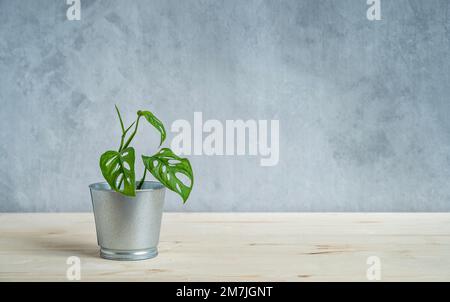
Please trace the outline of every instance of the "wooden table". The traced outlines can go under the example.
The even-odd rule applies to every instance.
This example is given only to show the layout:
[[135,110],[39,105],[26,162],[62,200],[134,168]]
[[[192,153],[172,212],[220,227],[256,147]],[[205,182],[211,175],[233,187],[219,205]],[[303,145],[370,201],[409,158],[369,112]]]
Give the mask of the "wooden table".
[[0,214],[0,281],[67,281],[66,272],[70,265],[66,263],[68,256],[78,256],[81,261],[81,281],[270,281],[367,281],[367,271],[375,269],[374,262],[367,264],[368,257],[375,256],[380,262],[381,281],[450,281],[450,213],[444,213],[384,213],[203,213],[168,213],[164,214],[158,257],[150,260],[134,262],[107,261],[99,258],[93,215],[87,213],[53,214]]

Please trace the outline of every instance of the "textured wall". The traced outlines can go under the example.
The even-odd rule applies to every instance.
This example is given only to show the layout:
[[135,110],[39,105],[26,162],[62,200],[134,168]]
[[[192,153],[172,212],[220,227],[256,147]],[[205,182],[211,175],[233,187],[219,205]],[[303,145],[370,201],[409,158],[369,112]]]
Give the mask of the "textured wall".
[[[65,0],[15,1],[0,0],[0,211],[78,211],[91,209],[88,184],[102,179],[98,166],[98,157],[104,150],[117,147],[119,130],[113,106],[117,102],[129,122],[138,108],[153,110],[166,124],[168,129],[175,119],[193,120],[193,111],[202,111],[204,119],[280,119],[280,161],[276,167],[260,167],[258,158],[249,156],[190,156],[196,176],[196,186],[188,203],[184,207],[175,194],[167,194],[166,209],[181,211],[450,211],[450,206],[450,42],[450,9],[448,0],[382,0],[382,21],[369,22],[366,17],[366,0],[318,0],[266,1],[240,0],[82,1],[81,21],[67,21]],[[137,151],[151,153],[158,142],[149,126],[138,135]]]

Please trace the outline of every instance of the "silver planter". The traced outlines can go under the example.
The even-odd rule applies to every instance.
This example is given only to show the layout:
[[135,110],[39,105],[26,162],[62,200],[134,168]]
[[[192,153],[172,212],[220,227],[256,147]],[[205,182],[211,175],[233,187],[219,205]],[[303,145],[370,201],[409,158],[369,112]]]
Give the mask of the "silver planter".
[[141,190],[136,190],[136,197],[129,197],[113,191],[107,183],[96,183],[89,186],[90,188],[96,227],[98,245],[100,246],[100,254],[102,258],[117,260],[141,260],[155,257],[158,253],[157,247],[159,239],[165,192],[165,187],[158,182],[146,181]]

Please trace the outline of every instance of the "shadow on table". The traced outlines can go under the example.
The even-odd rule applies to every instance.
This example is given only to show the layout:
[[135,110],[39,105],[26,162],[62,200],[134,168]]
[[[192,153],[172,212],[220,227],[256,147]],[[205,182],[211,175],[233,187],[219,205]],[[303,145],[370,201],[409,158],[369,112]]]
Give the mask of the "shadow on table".
[[64,236],[63,232],[54,231],[54,232],[51,231],[44,235],[20,234],[14,238],[17,240],[26,241],[25,244],[29,249],[44,250],[60,255],[70,256],[89,257],[99,257],[99,249],[96,241],[89,238],[83,238],[78,236],[70,235]]

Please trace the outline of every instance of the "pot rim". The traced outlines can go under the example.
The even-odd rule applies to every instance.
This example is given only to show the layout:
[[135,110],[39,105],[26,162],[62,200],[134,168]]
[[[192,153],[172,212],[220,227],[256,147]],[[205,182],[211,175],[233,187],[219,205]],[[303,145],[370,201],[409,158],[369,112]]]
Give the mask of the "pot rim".
[[[157,181],[144,181],[144,185],[149,185],[149,184],[154,187],[150,188],[147,188],[136,190],[136,192],[144,192],[155,191],[164,190],[165,186],[159,182]],[[90,184],[89,187],[91,190],[98,191],[117,192],[110,188],[109,184],[107,182],[103,181],[104,182],[98,182]]]

